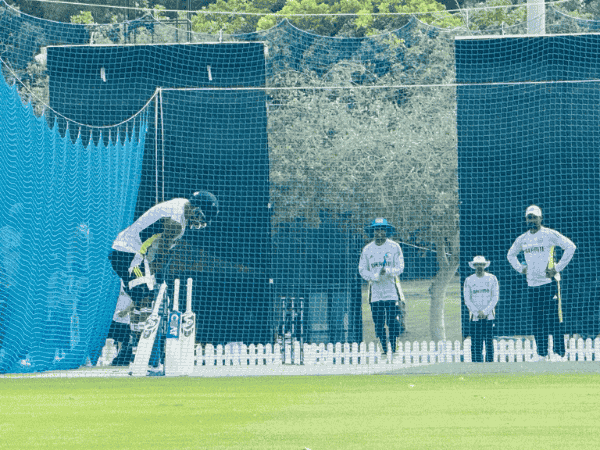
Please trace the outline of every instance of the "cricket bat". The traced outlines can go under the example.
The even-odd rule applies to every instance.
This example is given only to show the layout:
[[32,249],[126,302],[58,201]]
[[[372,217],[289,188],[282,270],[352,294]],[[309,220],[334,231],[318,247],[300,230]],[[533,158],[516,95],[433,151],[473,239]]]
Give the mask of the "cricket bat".
[[159,313],[162,302],[166,292],[167,286],[166,282],[163,282],[161,286],[153,307],[151,314],[146,321],[137,346],[137,349],[134,361],[131,365],[131,376],[146,376],[149,362],[152,350],[159,326],[161,318]]
[[[557,272],[554,277],[557,283],[557,290],[558,312],[559,322],[562,323],[563,321],[562,307],[561,292],[560,279],[561,281],[560,273]],[[548,268],[550,269],[554,268],[555,263],[554,260],[554,251],[555,247],[553,245],[550,249]]]
[[180,374],[178,369],[180,357],[181,345],[180,341],[181,321],[181,314],[179,311],[179,300],[180,280],[176,278],[174,282],[173,306],[168,318],[168,326],[166,338],[165,361],[165,376],[176,376]]
[[186,311],[182,318],[182,322],[180,342],[180,363],[179,370],[181,375],[188,375],[192,374],[194,368],[195,358],[196,318],[196,317],[192,310],[192,289],[193,279],[188,277],[187,286]]
[[70,347],[72,351],[79,343],[80,341],[80,330],[79,317],[77,313],[77,298],[73,298],[73,309],[72,314],[70,320]]

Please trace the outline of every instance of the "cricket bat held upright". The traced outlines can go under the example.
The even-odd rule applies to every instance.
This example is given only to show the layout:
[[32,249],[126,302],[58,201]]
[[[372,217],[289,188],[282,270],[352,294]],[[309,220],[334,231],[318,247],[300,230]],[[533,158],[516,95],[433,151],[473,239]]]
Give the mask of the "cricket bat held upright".
[[196,327],[196,317],[192,310],[192,289],[193,279],[188,277],[187,286],[186,311],[183,316],[180,337],[180,360],[179,373],[183,375],[189,375],[193,372],[195,360],[195,349]]
[[[562,305],[561,292],[561,287],[560,282],[561,280],[560,273],[556,273],[554,277],[557,283],[557,302],[559,322],[562,323],[563,321]],[[551,246],[548,265],[549,270],[555,268],[554,254],[555,246]]]
[[146,376],[150,357],[161,319],[159,312],[167,288],[167,284],[164,281],[161,286],[152,311],[145,323],[144,328],[140,337],[134,361],[131,366],[131,376]]

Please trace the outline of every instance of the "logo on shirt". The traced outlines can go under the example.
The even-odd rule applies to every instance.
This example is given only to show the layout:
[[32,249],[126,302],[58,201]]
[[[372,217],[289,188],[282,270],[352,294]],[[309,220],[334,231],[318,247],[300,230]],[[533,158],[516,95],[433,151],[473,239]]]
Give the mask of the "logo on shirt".
[[487,289],[477,289],[472,291],[474,295],[475,294],[486,293],[490,293],[490,289],[486,288]]
[[525,251],[523,251],[525,254],[530,253],[543,253],[544,251],[544,246],[533,246],[535,247],[530,247],[523,250]]

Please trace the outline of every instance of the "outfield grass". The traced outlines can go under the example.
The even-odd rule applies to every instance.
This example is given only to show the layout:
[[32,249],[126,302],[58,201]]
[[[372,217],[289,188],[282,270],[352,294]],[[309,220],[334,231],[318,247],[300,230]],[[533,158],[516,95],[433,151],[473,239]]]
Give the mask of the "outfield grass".
[[[428,290],[433,280],[411,280],[401,282],[406,301],[406,324],[408,332],[404,339],[414,342],[431,341],[431,335],[429,326],[430,298]],[[460,279],[457,275],[448,286],[444,309],[446,330],[446,338],[452,342],[456,340],[462,341],[461,321],[460,314],[461,302]],[[362,305],[363,319],[363,342],[378,342],[375,336],[374,327],[365,289],[363,289],[363,301]]]
[[86,379],[30,379],[4,380],[0,384],[0,448],[21,449],[37,448],[168,449],[410,449],[596,449],[600,444],[598,425],[600,418],[600,379],[598,375],[506,375],[372,376],[275,377],[202,379],[198,378]]

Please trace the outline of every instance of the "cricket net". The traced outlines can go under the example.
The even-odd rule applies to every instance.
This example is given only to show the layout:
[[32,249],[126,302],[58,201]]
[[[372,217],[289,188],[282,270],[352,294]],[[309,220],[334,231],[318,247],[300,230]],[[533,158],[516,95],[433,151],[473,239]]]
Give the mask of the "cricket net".
[[[379,364],[383,362],[373,321],[366,284],[357,271],[361,251],[369,239],[364,227],[380,216],[393,224],[403,253],[404,327],[396,364],[470,361],[471,316],[462,299],[462,284],[473,272],[468,264],[477,254],[487,257],[501,290],[495,318],[495,361],[529,361],[537,354],[531,337],[533,312],[525,302],[523,278],[511,268],[505,256],[513,241],[525,231],[524,208],[535,203],[544,210],[545,224],[569,237],[579,249],[562,277],[564,328],[570,359],[597,360],[599,326],[596,278],[593,273],[598,190],[596,109],[598,90],[595,35],[454,39],[467,30],[443,30],[407,16],[394,31],[371,37],[329,38],[302,31],[285,19],[267,31],[235,35],[211,35],[189,32],[152,18],[103,26],[49,23],[0,4],[2,59],[2,188],[2,275],[0,372],[20,372],[76,368],[83,364],[108,364],[113,358],[104,346],[108,336],[122,348],[135,345],[140,325],[151,309],[138,308],[119,316],[128,304],[107,258],[116,235],[155,204],[206,189],[219,198],[220,216],[204,230],[188,230],[170,254],[167,297],[172,307],[174,280],[193,280],[192,308],[195,315],[196,368],[210,372],[214,366]],[[553,32],[580,27],[562,16],[552,22]],[[514,34],[523,33],[523,23],[513,26]],[[503,34],[506,30],[485,30],[487,34]]]

